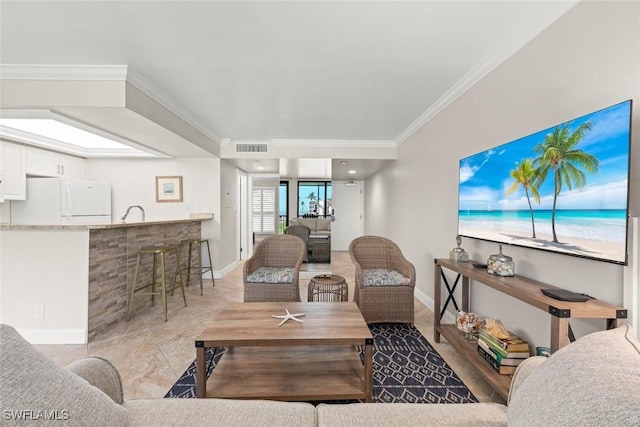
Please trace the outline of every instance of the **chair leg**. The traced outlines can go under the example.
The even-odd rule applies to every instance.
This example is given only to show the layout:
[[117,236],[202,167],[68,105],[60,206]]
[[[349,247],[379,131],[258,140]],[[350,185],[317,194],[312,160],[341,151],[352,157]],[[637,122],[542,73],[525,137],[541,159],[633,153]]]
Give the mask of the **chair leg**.
[[[199,283],[200,287],[201,295],[203,295],[203,288],[202,269],[203,271],[202,264],[202,245],[201,240],[197,242],[198,267],[197,267],[199,272],[198,277],[199,275]],[[191,247],[192,243],[190,243],[190,253],[191,251]],[[188,270],[191,271],[191,269]],[[191,257],[190,260],[191,262]]]
[[179,279],[179,282],[182,294],[185,307],[187,306],[187,302],[186,297],[184,282],[182,278],[181,271],[182,271],[180,258],[176,250],[176,276],[174,279],[173,287],[172,292],[172,296],[176,285],[176,280]]
[[165,255],[163,252],[160,256],[161,274],[162,288],[161,292],[163,299],[163,309],[166,322],[168,320],[167,313],[167,293],[166,295],[167,286],[165,270]]
[[[206,247],[207,251],[207,255],[209,263],[208,270],[210,272],[212,280],[213,286],[214,287],[215,287],[215,283],[213,271],[213,267],[211,257],[210,251],[209,242],[208,240],[205,240]],[[206,268],[203,272],[203,273],[207,271],[207,269]]]
[[151,293],[152,306],[155,306],[156,283],[157,277],[157,254],[153,253],[152,272]]
[[141,254],[139,253],[138,252],[137,258],[136,265],[134,273],[133,282],[131,287],[131,291],[129,301],[129,303],[127,321],[131,320],[130,319],[133,305],[135,292],[137,284],[137,279],[139,271]]
[[190,275],[191,277],[192,259],[192,242],[189,242],[188,254],[187,265],[187,275],[186,286],[190,285],[191,280]]

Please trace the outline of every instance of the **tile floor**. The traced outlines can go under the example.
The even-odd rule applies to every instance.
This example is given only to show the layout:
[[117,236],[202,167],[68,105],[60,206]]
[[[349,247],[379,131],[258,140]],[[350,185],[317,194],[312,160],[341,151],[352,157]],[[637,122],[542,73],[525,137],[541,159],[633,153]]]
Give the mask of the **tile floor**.
[[[148,308],[143,312],[133,312],[131,322],[123,321],[107,333],[97,337],[87,345],[37,345],[36,347],[62,366],[86,355],[98,355],[111,361],[120,372],[124,385],[125,399],[162,398],[168,390],[195,358],[194,340],[211,321],[213,313],[222,308],[227,301],[241,302],[243,298],[242,275],[242,264],[223,278],[216,280],[213,288],[210,280],[205,281],[204,295],[200,297],[198,284],[194,281],[187,289],[187,307],[183,306],[177,295],[169,301],[168,322],[164,321],[161,305]],[[433,313],[416,299],[415,325],[432,344],[481,402],[504,402],[464,359],[458,356],[455,350],[445,341],[438,344],[433,344]],[[305,271],[301,272],[301,298],[306,301],[308,279],[317,274],[329,271],[344,276],[349,284],[349,300],[353,300],[354,269],[347,252],[332,252],[332,264],[310,264],[304,266]]]

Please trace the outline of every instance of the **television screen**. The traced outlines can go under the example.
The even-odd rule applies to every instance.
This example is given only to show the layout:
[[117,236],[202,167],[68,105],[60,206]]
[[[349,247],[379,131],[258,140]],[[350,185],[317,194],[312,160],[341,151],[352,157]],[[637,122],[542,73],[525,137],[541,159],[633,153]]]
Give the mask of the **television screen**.
[[502,243],[533,248],[621,264],[627,264],[627,237],[629,156],[632,100],[623,102],[460,160],[458,233],[463,236]]

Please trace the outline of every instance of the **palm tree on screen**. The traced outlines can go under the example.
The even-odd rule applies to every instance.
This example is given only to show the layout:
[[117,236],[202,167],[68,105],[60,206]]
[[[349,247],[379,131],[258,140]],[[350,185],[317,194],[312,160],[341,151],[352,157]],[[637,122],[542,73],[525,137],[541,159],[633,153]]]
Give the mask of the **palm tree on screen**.
[[592,126],[590,122],[585,122],[572,132],[569,128],[569,123],[558,126],[546,136],[544,141],[534,147],[534,152],[539,153],[539,157],[535,159],[534,164],[537,168],[539,174],[536,180],[537,187],[546,180],[548,174],[552,172],[554,181],[554,195],[552,209],[552,228],[553,242],[558,242],[555,226],[557,200],[564,186],[570,190],[574,187],[580,189],[586,185],[586,175],[582,169],[590,173],[596,173],[599,167],[599,160],[593,155],[575,148],[587,132],[591,130]]
[[526,159],[516,163],[516,168],[510,171],[510,175],[514,181],[511,187],[506,190],[505,195],[506,197],[514,192],[521,186],[525,193],[530,211],[532,227],[532,238],[536,238],[535,224],[534,217],[534,213],[531,202],[531,195],[537,203],[540,203],[540,196],[537,188],[534,183],[538,174],[537,169],[534,167],[531,159]]

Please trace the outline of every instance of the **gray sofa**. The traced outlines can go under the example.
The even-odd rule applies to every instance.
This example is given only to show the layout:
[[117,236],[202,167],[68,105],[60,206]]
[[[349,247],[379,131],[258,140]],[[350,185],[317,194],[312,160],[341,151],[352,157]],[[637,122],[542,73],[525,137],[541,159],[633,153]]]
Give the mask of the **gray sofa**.
[[64,368],[60,367],[30,345],[10,326],[0,325],[0,424],[22,426],[28,425],[173,426],[209,425],[214,426],[407,426],[421,425],[438,426],[640,426],[640,344],[629,326],[588,335],[555,353],[550,358],[532,357],[519,366],[514,377],[507,406],[493,403],[463,404],[387,404],[383,403],[323,404],[316,407],[306,403],[209,399],[155,399],[123,401],[122,386],[118,371],[107,361],[97,357],[84,358]]
[[304,225],[310,228],[311,232],[311,235],[322,235],[331,236],[331,219],[322,217],[314,217],[306,218],[301,217],[297,218],[292,218],[290,221],[290,225]]

